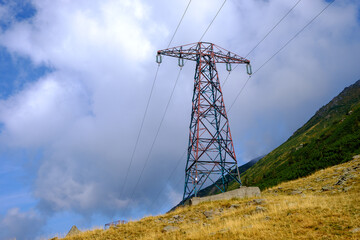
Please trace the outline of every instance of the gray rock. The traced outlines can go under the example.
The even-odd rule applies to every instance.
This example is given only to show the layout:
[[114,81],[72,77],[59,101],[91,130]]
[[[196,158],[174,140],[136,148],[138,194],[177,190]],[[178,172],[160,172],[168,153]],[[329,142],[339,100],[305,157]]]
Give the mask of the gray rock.
[[324,180],[318,177],[313,181],[318,182],[322,181]]
[[179,229],[179,227],[168,225],[169,226],[165,226],[163,229],[163,232],[170,232],[175,231]]
[[353,174],[349,174],[347,177],[347,179],[352,179],[356,177],[353,175]]
[[334,185],[341,185],[345,182],[346,182],[347,179],[345,175],[342,175]]
[[192,219],[192,221],[191,219],[192,223],[196,224],[200,223],[200,220],[198,219]]
[[175,215],[172,217],[174,222],[183,222],[183,221],[182,217],[178,215]]
[[303,192],[299,190],[295,190],[291,192],[290,195],[297,195],[302,193]]
[[66,237],[71,236],[77,235],[78,234],[82,232],[74,225],[72,227],[66,236]]
[[213,210],[209,210],[211,211],[206,211],[202,213],[204,214],[206,218],[212,218],[214,213]]
[[254,199],[253,202],[257,205],[261,205],[266,203],[266,200],[264,199]]
[[352,186],[347,186],[349,187],[345,187],[343,190],[344,192],[348,192],[351,188],[352,190]]
[[355,228],[349,231],[352,233],[355,233],[360,232],[360,228]]
[[232,205],[228,208],[231,209],[235,209],[240,207],[240,204],[230,204]]
[[242,229],[247,229],[252,228],[252,225],[246,225],[248,226],[243,226]]
[[257,206],[255,210],[255,213],[265,212],[267,209],[265,207]]
[[335,189],[333,187],[329,186],[323,186],[321,189],[321,191],[329,191]]

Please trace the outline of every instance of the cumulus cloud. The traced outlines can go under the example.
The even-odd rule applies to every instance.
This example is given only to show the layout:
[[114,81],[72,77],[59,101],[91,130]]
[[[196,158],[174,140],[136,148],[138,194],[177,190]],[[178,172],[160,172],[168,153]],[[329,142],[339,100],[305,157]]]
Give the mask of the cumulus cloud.
[[0,235],[1,239],[19,239],[30,240],[35,238],[45,222],[43,218],[34,210],[30,210],[25,212],[20,211],[18,208],[9,209],[5,216],[0,216]]
[[[6,99],[0,100],[0,121],[3,125],[0,135],[1,145],[14,150],[41,150],[41,158],[36,169],[29,173],[35,179],[31,184],[33,193],[38,201],[38,209],[48,216],[59,211],[74,211],[85,216],[94,214],[131,216],[137,212],[150,214],[170,200],[172,205],[181,196],[183,171],[185,158],[168,184],[164,182],[186,148],[190,115],[194,67],[193,63],[186,63],[153,152],[137,189],[133,189],[142,169],[175,80],[177,69],[175,59],[165,58],[161,66],[139,144],[124,192],[120,192],[130,159],[156,68],[154,61],[156,50],[165,48],[186,6],[186,1],[97,1],[52,1],[34,0],[35,15],[29,19],[20,21],[12,18],[10,26],[0,34],[0,44],[17,57],[29,58],[35,66],[47,66],[51,71],[36,81],[24,85],[23,89]],[[239,162],[241,163],[266,153],[284,141],[318,109],[346,86],[355,81],[359,73],[356,64],[360,57],[359,24],[357,17],[358,4],[350,0],[339,3],[335,3],[317,20],[275,58],[253,77],[229,114],[231,127]],[[228,1],[203,40],[210,41],[244,56],[291,7],[296,2],[279,0],[259,1]],[[280,26],[249,57],[255,70],[275,52],[325,6],[325,1],[302,1]],[[198,41],[223,1],[192,1],[192,2],[172,45],[179,45]],[[231,74],[223,90],[226,105],[230,104],[244,83],[246,76],[242,65]],[[159,189],[170,189],[164,192],[153,210],[149,208]],[[225,78],[224,66],[219,65],[220,77]],[[0,12],[8,11],[4,5],[0,7]],[[17,216],[25,214],[15,210]]]

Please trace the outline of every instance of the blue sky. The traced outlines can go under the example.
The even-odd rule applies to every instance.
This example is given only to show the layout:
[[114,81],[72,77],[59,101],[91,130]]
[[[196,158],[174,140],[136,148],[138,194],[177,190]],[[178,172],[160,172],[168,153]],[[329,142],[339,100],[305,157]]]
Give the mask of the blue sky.
[[[179,165],[168,183],[167,179],[187,145],[194,71],[193,63],[186,63],[147,166],[138,188],[134,189],[172,89],[178,69],[176,60],[168,58],[163,59],[139,143],[124,192],[120,193],[121,184],[124,179],[156,69],[155,56],[157,50],[166,48],[188,1],[113,1],[64,1],[27,0],[23,1],[0,1],[0,239],[38,239],[65,233],[75,224],[81,229],[96,227],[117,219],[137,219],[146,215],[164,213],[180,200],[182,195],[185,159]],[[345,88],[360,78],[358,63],[360,59],[360,2],[347,0],[335,2],[316,20],[253,77],[229,113],[229,118],[239,165],[267,153],[282,143],[320,108]],[[297,1],[274,0],[270,1],[236,1],[228,0],[205,36],[204,41],[209,41],[244,56]],[[303,0],[249,57],[255,71],[317,14],[329,2],[320,0]],[[198,41],[223,1],[193,1],[171,45],[180,45]],[[225,104],[230,105],[246,80],[245,69],[241,66],[232,72],[228,81],[223,88]],[[218,66],[221,82],[227,76],[225,66]],[[165,188],[156,202],[157,192]]]

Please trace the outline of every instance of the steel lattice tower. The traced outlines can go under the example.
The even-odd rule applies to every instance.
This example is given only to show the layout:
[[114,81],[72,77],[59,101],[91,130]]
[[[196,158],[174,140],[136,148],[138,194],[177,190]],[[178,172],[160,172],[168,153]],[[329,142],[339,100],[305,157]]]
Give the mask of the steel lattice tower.
[[198,191],[208,184],[214,183],[221,192],[225,192],[229,181],[234,180],[241,184],[234,147],[233,143],[219,79],[216,63],[226,63],[226,70],[231,71],[231,64],[246,64],[248,73],[251,74],[251,70],[250,61],[213,44],[205,42],[197,42],[199,43],[190,44],[158,51],[157,62],[161,64],[161,56],[164,55],[178,58],[180,68],[184,65],[184,59],[196,62],[196,67],[194,79],[194,86],[192,102],[192,108],[186,170],[185,168],[185,184],[184,188],[183,201],[193,196],[197,196]]

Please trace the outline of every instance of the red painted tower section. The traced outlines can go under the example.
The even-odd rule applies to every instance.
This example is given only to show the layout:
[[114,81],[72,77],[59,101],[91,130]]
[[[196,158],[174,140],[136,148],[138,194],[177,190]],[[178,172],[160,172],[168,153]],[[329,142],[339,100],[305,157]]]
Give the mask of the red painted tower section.
[[227,70],[231,71],[231,64],[247,64],[248,74],[251,74],[250,61],[213,44],[205,42],[197,42],[199,43],[190,44],[158,51],[157,61],[161,63],[161,55],[164,55],[178,58],[180,67],[184,66],[184,60],[196,61],[196,67],[194,79],[194,86],[192,102],[192,111],[191,115],[187,161],[185,172],[185,184],[184,188],[183,201],[193,196],[197,196],[199,190],[213,183],[222,192],[227,191],[227,184],[231,181],[235,180],[241,185],[240,175],[239,175],[236,156],[221,88],[216,63],[225,63]]

